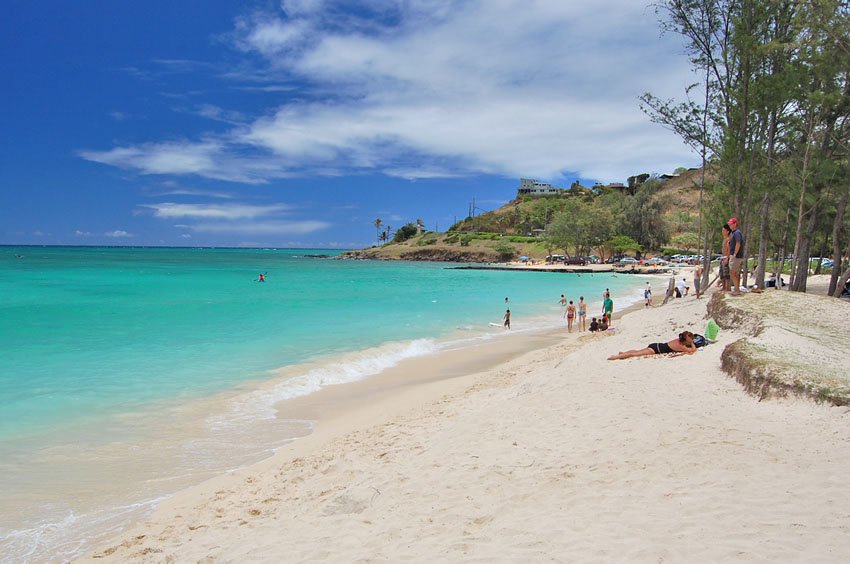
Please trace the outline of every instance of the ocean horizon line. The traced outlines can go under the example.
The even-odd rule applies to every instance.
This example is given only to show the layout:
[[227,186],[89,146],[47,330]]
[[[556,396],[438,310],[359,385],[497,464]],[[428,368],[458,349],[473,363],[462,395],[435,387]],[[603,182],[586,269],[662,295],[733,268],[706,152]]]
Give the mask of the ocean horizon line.
[[343,251],[354,250],[357,248],[329,247],[296,247],[274,246],[211,246],[204,245],[198,246],[156,245],[74,245],[52,244],[16,244],[0,243],[0,248],[16,248],[20,247],[29,248],[107,248],[113,249],[117,248],[140,249],[138,248],[153,249],[231,249],[238,250],[242,249],[249,250],[312,250]]

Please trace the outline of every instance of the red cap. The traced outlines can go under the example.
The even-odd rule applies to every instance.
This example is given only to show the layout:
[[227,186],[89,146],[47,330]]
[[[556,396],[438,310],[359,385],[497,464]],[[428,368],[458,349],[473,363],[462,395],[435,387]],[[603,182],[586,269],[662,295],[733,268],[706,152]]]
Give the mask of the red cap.
[[728,223],[736,223],[736,225],[738,221],[736,217],[733,217],[728,220]]

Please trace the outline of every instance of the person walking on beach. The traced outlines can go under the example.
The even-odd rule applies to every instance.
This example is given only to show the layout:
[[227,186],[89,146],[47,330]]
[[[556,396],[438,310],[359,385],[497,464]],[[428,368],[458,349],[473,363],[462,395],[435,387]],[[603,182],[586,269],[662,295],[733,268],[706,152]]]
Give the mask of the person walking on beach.
[[581,296],[578,306],[578,311],[579,331],[586,331],[586,304],[584,300],[583,296]]
[[728,224],[733,230],[730,237],[729,247],[730,263],[730,272],[733,290],[731,295],[741,295],[740,278],[741,278],[744,259],[744,239],[742,234],[738,227],[738,221],[736,217],[729,218]]
[[507,309],[505,314],[504,317],[504,326],[507,330],[511,329],[511,314],[510,309]]
[[649,282],[648,281],[645,289],[644,292],[645,305],[645,309],[652,306],[652,297],[651,286]]
[[565,316],[567,320],[568,332],[571,333],[574,320],[576,313],[576,308],[571,299],[565,312]]
[[610,293],[606,288],[606,297],[603,303],[603,318],[606,318],[607,323],[608,327],[612,327],[613,301],[610,297]]
[[634,349],[626,351],[621,351],[616,355],[609,356],[607,360],[617,360],[649,355],[675,353],[684,354],[692,354],[696,351],[696,347],[693,342],[694,334],[688,331],[685,331],[679,334],[678,338],[666,342],[652,343],[641,349]]

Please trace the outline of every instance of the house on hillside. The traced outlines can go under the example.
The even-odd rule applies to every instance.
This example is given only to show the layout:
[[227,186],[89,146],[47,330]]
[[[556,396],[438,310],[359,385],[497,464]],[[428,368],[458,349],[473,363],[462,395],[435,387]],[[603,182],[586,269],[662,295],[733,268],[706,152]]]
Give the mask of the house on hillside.
[[563,188],[557,187],[547,183],[543,183],[533,179],[521,178],[519,187],[517,190],[517,196],[528,195],[536,196],[555,195],[561,194],[564,190]]

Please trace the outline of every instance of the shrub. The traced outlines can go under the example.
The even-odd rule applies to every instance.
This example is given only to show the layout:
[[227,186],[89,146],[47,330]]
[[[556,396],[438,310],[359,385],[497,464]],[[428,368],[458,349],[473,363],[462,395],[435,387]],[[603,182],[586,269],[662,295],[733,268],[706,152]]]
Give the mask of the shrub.
[[400,243],[405,241],[416,235],[418,232],[418,226],[414,223],[408,223],[397,230],[393,239],[393,243]]
[[506,241],[500,241],[494,248],[499,256],[499,260],[505,261],[506,260],[511,260],[516,257],[517,253],[516,249]]

